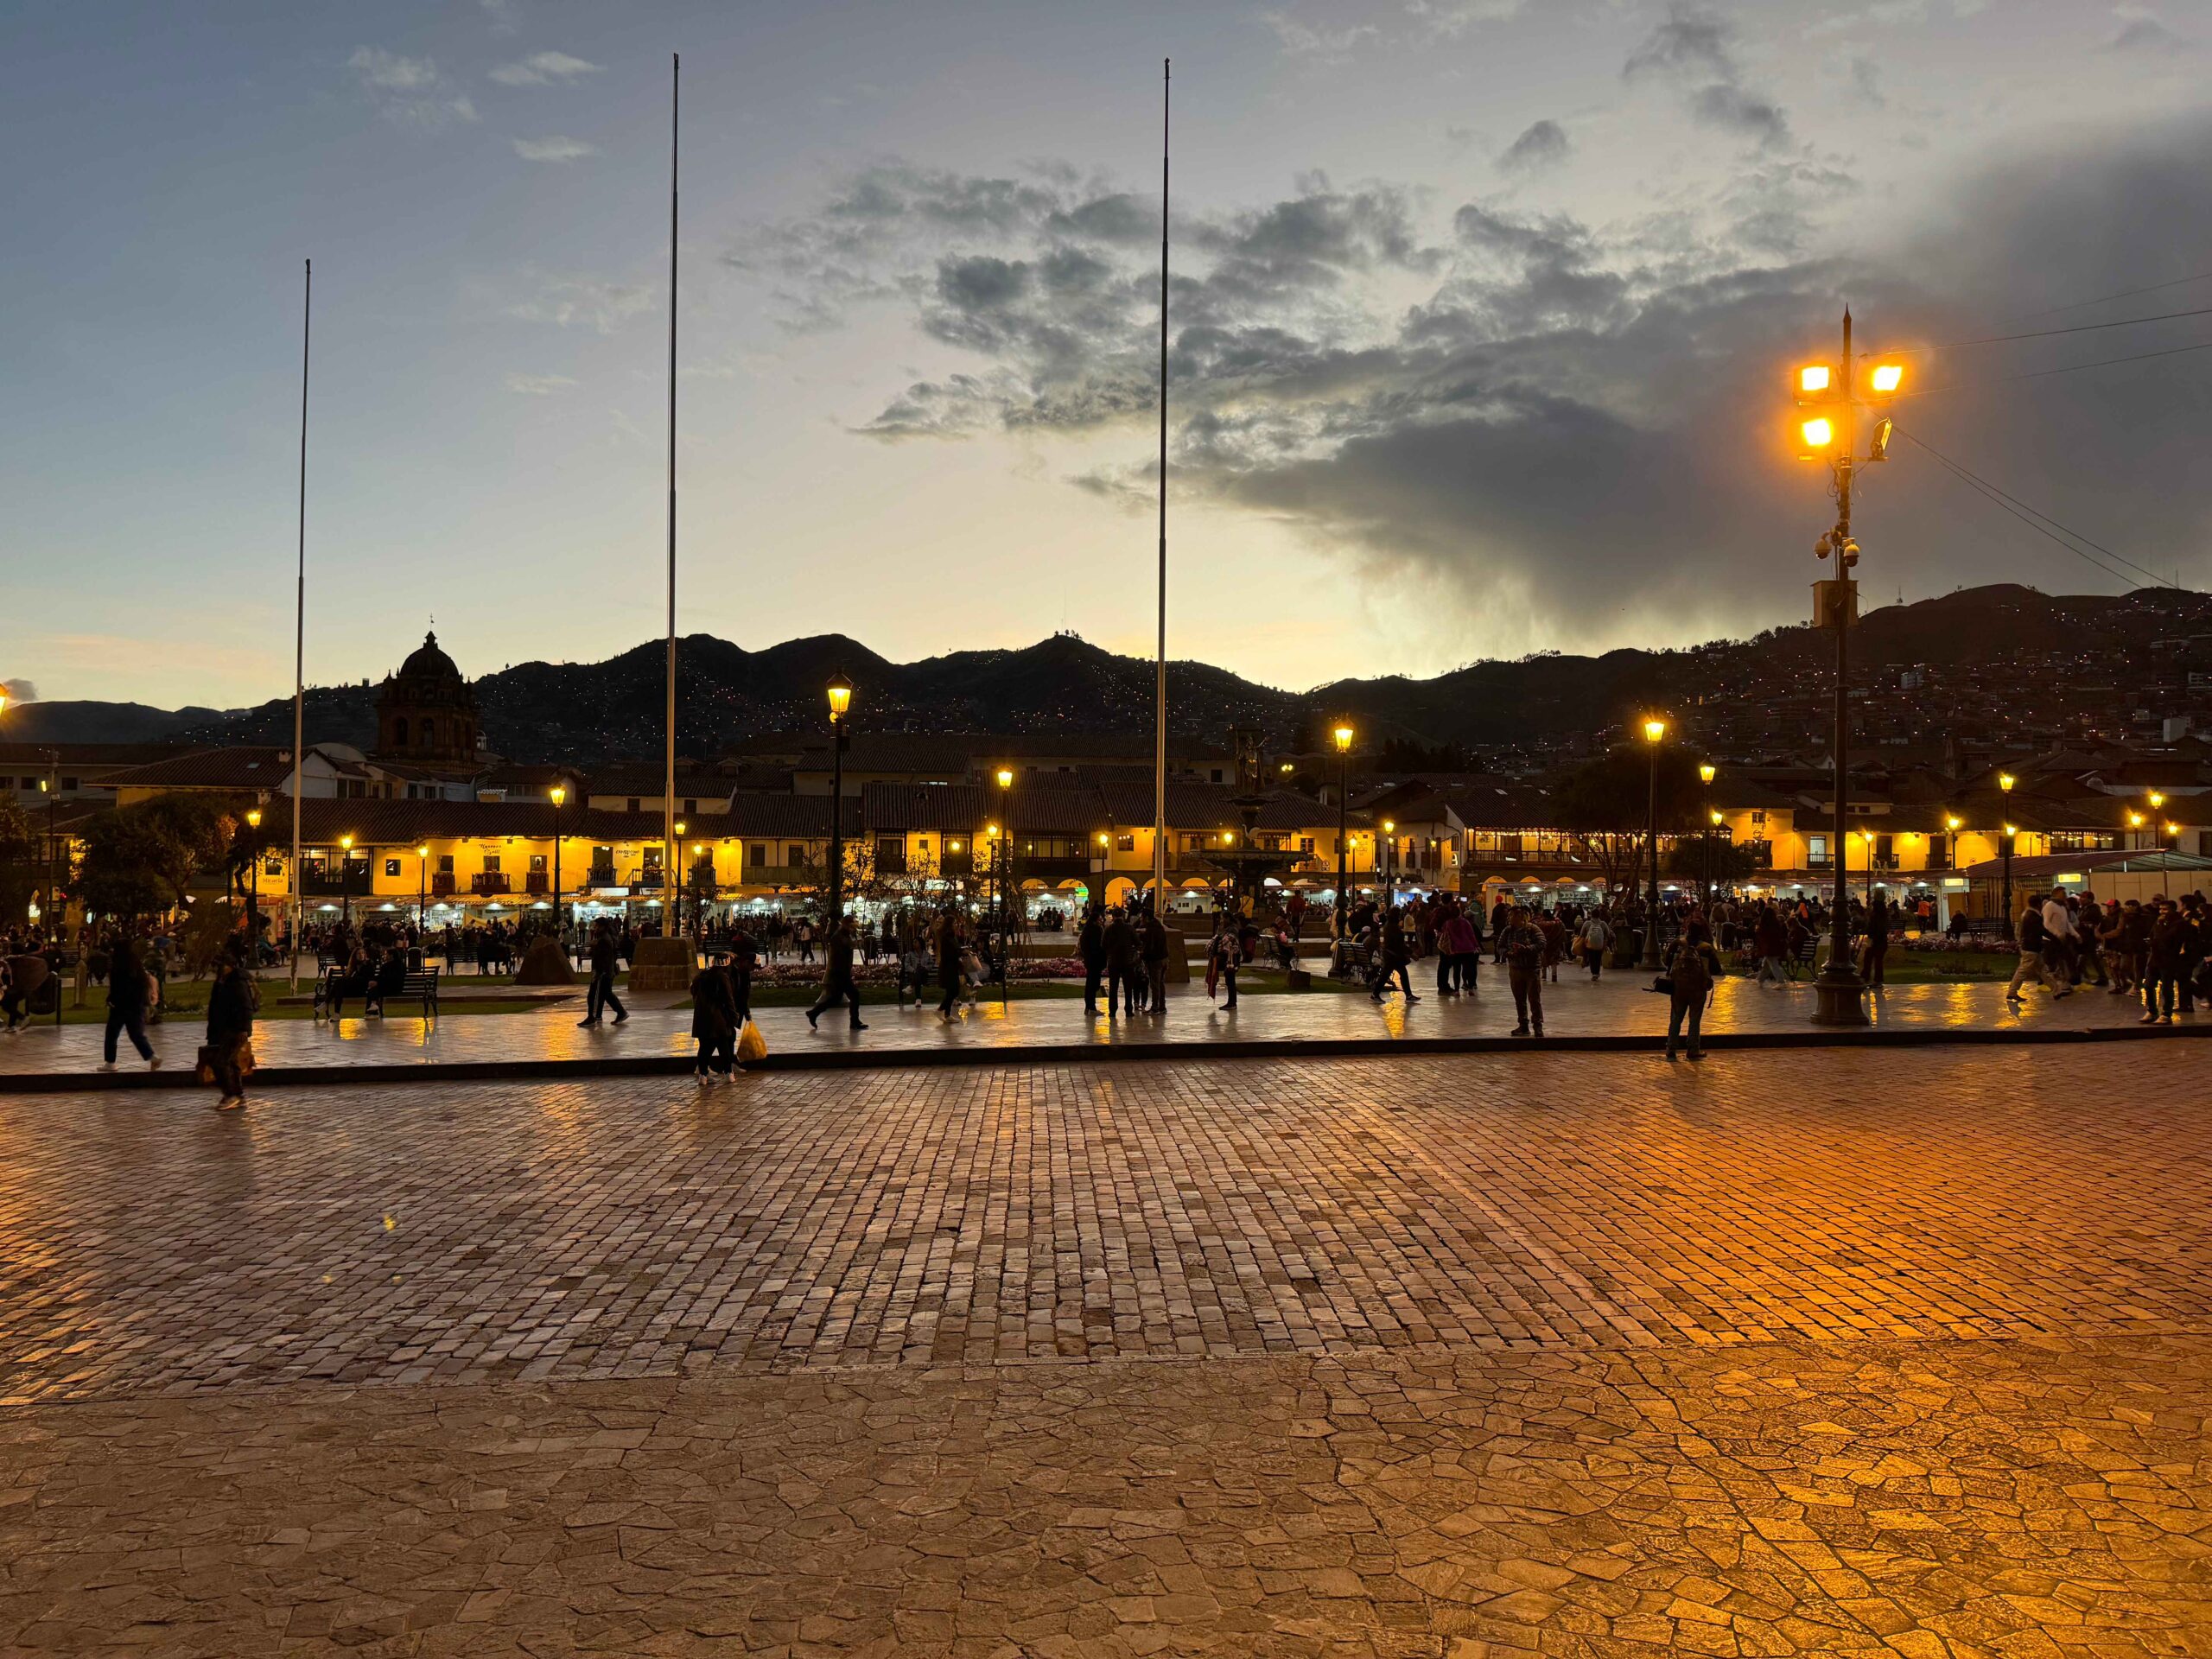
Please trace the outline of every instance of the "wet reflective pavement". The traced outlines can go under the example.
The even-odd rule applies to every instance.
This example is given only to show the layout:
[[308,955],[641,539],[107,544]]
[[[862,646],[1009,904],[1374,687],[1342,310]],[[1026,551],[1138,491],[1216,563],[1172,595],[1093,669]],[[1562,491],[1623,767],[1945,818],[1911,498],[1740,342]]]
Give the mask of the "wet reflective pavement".
[[[868,1029],[854,1033],[835,1010],[810,1029],[801,1008],[763,1008],[755,1016],[773,1055],[1099,1048],[1198,1052],[1222,1044],[1308,1045],[1509,1038],[1515,1009],[1502,972],[1486,970],[1476,994],[1445,998],[1417,975],[1418,1002],[1409,1007],[1395,995],[1379,1006],[1362,993],[1246,994],[1234,1010],[1207,998],[1202,982],[1173,987],[1166,1014],[1114,1019],[1086,1015],[1077,998],[999,1003],[987,997],[949,1023],[931,1006],[873,1002],[862,1010]],[[634,997],[627,1023],[580,1030],[577,1000],[510,1015],[348,1017],[334,1026],[301,1020],[265,1020],[256,1032],[257,1057],[264,1069],[672,1059],[693,1054],[689,1011]],[[2024,1004],[2008,1004],[2000,982],[1902,986],[1867,996],[1872,1030],[1915,1033],[2039,1033],[2135,1028],[2142,1013],[2135,1000],[2089,987],[2060,1000],[2031,988]],[[1601,982],[1567,973],[1544,988],[1546,1034],[1555,1039],[1664,1037],[1669,999],[1648,990],[1649,975],[1610,971]],[[1788,1033],[1818,1040],[1810,984],[1763,988],[1746,978],[1724,979],[1704,1025],[1707,1035]],[[0,1040],[0,1077],[92,1074],[102,1058],[99,1027],[34,1027]],[[203,1033],[196,1020],[156,1027],[149,1034],[166,1068],[190,1068]],[[120,1051],[124,1071],[144,1070],[125,1044]],[[2179,1021],[2212,1023],[2212,1009]]]

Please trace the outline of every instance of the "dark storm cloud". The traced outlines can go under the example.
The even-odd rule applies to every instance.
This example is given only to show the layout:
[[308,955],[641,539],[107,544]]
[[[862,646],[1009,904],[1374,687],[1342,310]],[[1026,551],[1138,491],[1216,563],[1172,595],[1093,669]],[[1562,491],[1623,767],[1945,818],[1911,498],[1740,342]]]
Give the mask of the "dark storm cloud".
[[1788,120],[1778,105],[1747,87],[1735,52],[1732,29],[1726,22],[1708,13],[1679,9],[1651,31],[1624,63],[1622,76],[1628,81],[1662,80],[1681,89],[1692,116],[1705,124],[1737,134],[1770,148],[1789,142]]
[[1565,159],[1571,147],[1567,133],[1556,121],[1541,118],[1524,130],[1498,158],[1498,165],[1506,170],[1529,172],[1552,166]]
[[[1397,572],[1433,609],[1510,617],[1549,639],[1582,641],[1626,607],[1652,627],[1712,632],[1757,614],[1813,571],[1806,554],[1827,512],[1819,474],[1790,459],[1784,368],[1802,353],[1825,350],[1847,296],[1868,348],[1978,337],[2000,319],[2212,266],[2211,122],[2031,154],[1960,183],[1943,211],[1848,262],[1802,254],[1804,207],[1856,187],[1849,175],[1802,158],[1762,161],[1713,205],[1721,233],[1669,216],[1603,231],[1569,217],[1471,200],[1428,235],[1401,192],[1310,180],[1286,200],[1243,213],[1195,216],[1179,239],[1173,302],[1173,476],[1178,492],[1274,518],[1341,555]],[[975,239],[910,241],[911,266],[865,272],[931,336],[978,353],[982,370],[909,385],[861,428],[880,438],[954,437],[984,430],[1130,433],[1129,460],[1075,480],[1106,496],[1147,493],[1155,474],[1135,434],[1156,410],[1157,247],[1119,235],[1157,206],[1064,183]],[[2120,351],[2067,341],[1916,355],[1902,428],[2155,569],[2195,555],[2211,531],[2194,439],[2212,419],[2212,353],[2020,385],[2004,377]],[[1862,541],[1916,587],[2020,575],[2056,585],[2112,586],[2040,543],[1904,444],[1867,485]],[[1694,33],[1654,50],[1709,67],[1708,37]],[[945,183],[938,200],[1004,202],[1014,194]]]

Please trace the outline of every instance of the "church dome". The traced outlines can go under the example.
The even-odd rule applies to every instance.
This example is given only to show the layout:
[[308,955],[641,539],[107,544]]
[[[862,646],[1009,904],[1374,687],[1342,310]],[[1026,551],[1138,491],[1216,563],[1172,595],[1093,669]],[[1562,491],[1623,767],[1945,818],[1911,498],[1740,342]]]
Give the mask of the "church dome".
[[457,665],[438,645],[434,631],[427,632],[423,645],[407,658],[398,671],[401,677],[435,677],[457,680],[462,677]]

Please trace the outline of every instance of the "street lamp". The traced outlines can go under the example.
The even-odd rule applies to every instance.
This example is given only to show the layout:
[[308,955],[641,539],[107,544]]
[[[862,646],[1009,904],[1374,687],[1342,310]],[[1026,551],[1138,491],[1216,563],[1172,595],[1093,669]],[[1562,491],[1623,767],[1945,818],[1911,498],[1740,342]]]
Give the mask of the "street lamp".
[[562,911],[562,839],[561,809],[565,801],[567,791],[563,784],[556,782],[548,791],[553,810],[553,878],[552,908],[556,938],[560,941],[565,963],[567,960],[567,938]]
[[1649,780],[1647,823],[1647,835],[1649,887],[1643,961],[1643,967],[1656,969],[1662,965],[1659,940],[1661,904],[1656,822],[1657,762],[1668,725],[1663,719],[1654,716],[1644,719],[1642,728],[1649,748]]
[[829,924],[833,931],[842,925],[843,848],[842,811],[842,766],[848,738],[847,719],[854,688],[849,679],[840,672],[833,675],[826,688],[833,742],[833,788],[831,802],[830,866],[828,887]]
[[[1708,912],[1713,906],[1714,895],[1714,850],[1712,832],[1709,827],[1704,838],[1704,901]],[[1716,826],[1722,821],[1721,814],[1710,809],[1710,788],[1717,774],[1717,767],[1713,762],[1700,763],[1699,770],[1701,783],[1708,791],[1707,799],[1710,824]]]
[[259,806],[248,810],[245,817],[250,831],[251,861],[248,942],[249,973],[255,973],[258,965],[258,878],[261,859],[257,832],[264,817]]
[[1389,913],[1395,905],[1395,893],[1396,852],[1394,819],[1385,818],[1382,825],[1385,839],[1382,853],[1382,884],[1383,887],[1385,914]]
[[[683,933],[683,912],[684,882],[682,861],[682,842],[689,826],[684,820],[677,819],[673,826],[676,841],[664,852],[665,867],[661,874],[663,893],[674,893],[673,920],[664,919],[663,925],[670,938],[680,937]],[[664,918],[669,917],[669,906],[664,901]]]
[[[1852,348],[1853,320],[1847,308],[1842,323],[1842,354],[1837,364],[1809,363],[1795,371],[1793,390],[1799,410],[1797,453],[1801,459],[1826,461],[1831,468],[1839,512],[1835,525],[1815,543],[1818,558],[1835,557],[1836,576],[1815,583],[1815,626],[1833,626],[1836,634],[1834,756],[1834,833],[1838,845],[1836,898],[1830,956],[1816,981],[1815,1024],[1865,1025],[1864,985],[1851,962],[1847,890],[1848,747],[1848,632],[1855,608],[1856,582],[1852,574],[1860,554],[1851,527],[1852,486],[1858,462],[1855,454],[1859,398],[1852,384],[1858,363]],[[1897,396],[1904,380],[1904,365],[1893,359],[1871,364],[1866,372],[1866,391],[1877,399]],[[1875,422],[1866,461],[1885,461],[1894,426],[1886,416]]]
[[[2012,914],[2012,863],[2013,850],[2014,827],[2009,821],[2002,824],[2003,836],[2001,846],[2002,875],[2002,938],[2009,941],[2014,938],[2014,922]],[[2014,776],[2007,772],[1999,774],[1999,782],[2000,791],[2008,802],[2016,782]]]
[[416,847],[418,866],[418,901],[417,923],[423,957],[427,961],[429,953],[427,931],[427,861],[430,851],[426,842]]
[[340,874],[340,883],[341,893],[341,925],[350,926],[350,854],[355,840],[351,832],[341,835],[340,838],[341,855]]
[[1012,911],[1014,886],[1014,832],[1010,813],[1010,789],[1014,778],[1012,770],[1002,766],[995,771],[995,780],[1001,792],[1001,819],[1003,829],[1000,849],[1003,861],[1003,872],[999,880],[998,906],[1000,931],[1000,947],[996,969],[1001,987],[1001,1000],[1004,1003],[1009,978],[1008,965],[1014,935]]
[[1340,760],[1339,798],[1339,830],[1337,847],[1338,862],[1334,925],[1335,937],[1340,940],[1344,936],[1349,912],[1348,896],[1346,892],[1348,832],[1349,757],[1356,733],[1350,724],[1338,724],[1332,734]]

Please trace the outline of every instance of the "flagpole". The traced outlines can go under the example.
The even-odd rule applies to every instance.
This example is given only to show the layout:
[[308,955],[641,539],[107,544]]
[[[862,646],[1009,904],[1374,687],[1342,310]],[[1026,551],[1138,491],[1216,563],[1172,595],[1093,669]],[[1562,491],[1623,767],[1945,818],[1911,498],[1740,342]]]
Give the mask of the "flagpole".
[[[304,543],[306,499],[309,352],[311,338],[312,258],[304,261],[302,339],[302,399],[298,494],[297,575],[296,616],[296,678],[293,764],[291,784],[292,828],[289,882],[292,914],[287,954],[290,988],[296,991],[298,984],[297,963],[303,917],[302,903],[302,786],[303,756],[304,637]],[[257,953],[257,941],[249,939],[250,948]]]
[[1168,224],[1168,168],[1171,60],[1163,59],[1162,251],[1160,317],[1160,358],[1158,588],[1158,636],[1156,665],[1155,820],[1154,849],[1154,913],[1164,919],[1166,912],[1167,822],[1165,802],[1167,762],[1166,667],[1166,654],[1167,558],[1166,524],[1169,228]]
[[671,885],[681,878],[682,862],[675,830],[677,713],[677,391],[678,170],[680,123],[680,54],[674,54],[671,67],[671,247],[668,383],[668,606],[666,652],[664,811],[664,815],[663,935],[674,938],[676,931],[670,906],[671,893],[681,892]]

